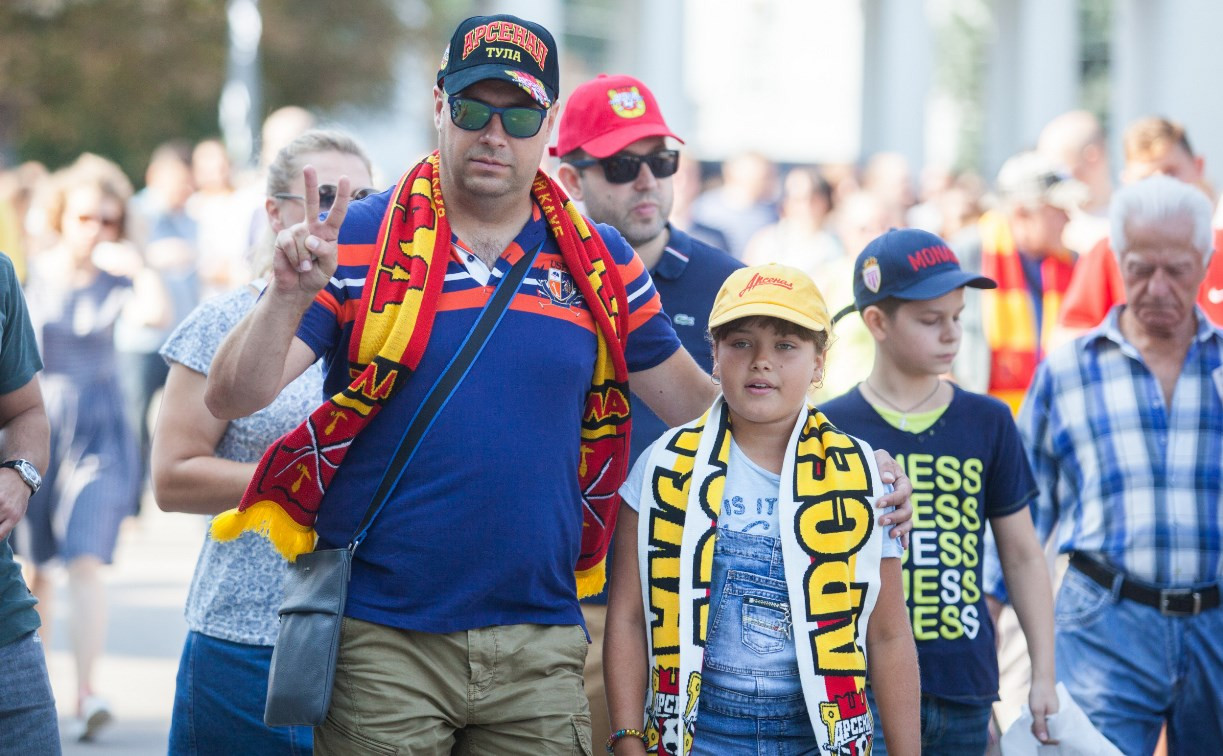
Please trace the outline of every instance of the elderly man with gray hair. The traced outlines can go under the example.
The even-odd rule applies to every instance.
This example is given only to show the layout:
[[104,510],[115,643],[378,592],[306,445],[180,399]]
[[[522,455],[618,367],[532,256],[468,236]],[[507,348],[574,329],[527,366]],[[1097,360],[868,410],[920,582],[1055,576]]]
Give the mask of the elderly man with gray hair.
[[1055,533],[1058,550],[1070,554],[1070,565],[1056,601],[1056,673],[1099,730],[1126,753],[1151,754],[1166,720],[1171,752],[1223,753],[1223,611],[1220,607],[1219,582],[1223,564],[1223,332],[1211,325],[1194,302],[1212,252],[1211,205],[1198,189],[1168,177],[1154,176],[1120,190],[1110,207],[1111,244],[1117,255],[1128,303],[1115,306],[1100,327],[1053,351],[1037,371],[1017,420],[1041,491],[1033,506],[1039,536]]

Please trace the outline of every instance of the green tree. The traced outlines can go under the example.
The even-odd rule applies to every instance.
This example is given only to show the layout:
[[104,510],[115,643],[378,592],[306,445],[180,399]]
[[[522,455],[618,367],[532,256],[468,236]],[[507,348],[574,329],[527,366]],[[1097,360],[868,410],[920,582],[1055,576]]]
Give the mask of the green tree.
[[[217,104],[225,76],[228,35],[224,0],[8,0],[0,5],[0,159],[42,161],[55,169],[87,150],[115,159],[139,185],[151,149],[164,140],[180,137],[195,140],[217,133]],[[341,105],[376,106],[390,90],[394,64],[403,46],[432,28],[427,22],[411,27],[401,18],[402,0],[262,0],[263,31],[261,50],[264,113],[290,103],[321,111]],[[430,4],[418,3],[425,18],[431,17]]]

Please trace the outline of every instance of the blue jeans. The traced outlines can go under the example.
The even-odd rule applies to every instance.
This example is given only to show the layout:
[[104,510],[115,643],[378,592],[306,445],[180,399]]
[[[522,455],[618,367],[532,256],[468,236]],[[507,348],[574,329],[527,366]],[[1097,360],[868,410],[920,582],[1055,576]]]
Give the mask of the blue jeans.
[[[988,728],[993,706],[986,704],[964,704],[930,696],[922,695],[920,709],[921,730],[920,737],[923,753],[957,756],[983,756],[988,745]],[[872,690],[868,685],[867,694],[875,726],[872,756],[887,756],[887,749],[877,705]]]
[[57,715],[41,642],[37,632],[31,632],[0,648],[0,756],[58,756],[61,752]]
[[1156,746],[1162,722],[1167,721],[1170,754],[1223,754],[1223,607],[1217,607],[1192,617],[1166,617],[1156,609],[1117,596],[1071,567],[1066,573],[1055,604],[1055,647],[1057,676],[1097,729],[1126,754],[1150,754]]
[[801,688],[779,540],[719,528],[714,552],[709,624],[692,755],[707,754],[817,754],[818,748]]
[[192,631],[188,633],[179,665],[169,741],[169,753],[173,755],[254,753],[304,756],[312,753],[313,731],[308,727],[268,727],[263,721],[272,648],[225,641]]

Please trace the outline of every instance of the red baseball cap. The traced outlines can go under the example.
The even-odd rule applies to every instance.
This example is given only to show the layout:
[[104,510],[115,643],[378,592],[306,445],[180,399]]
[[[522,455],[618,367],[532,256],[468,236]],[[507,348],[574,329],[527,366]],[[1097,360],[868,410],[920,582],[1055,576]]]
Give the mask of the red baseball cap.
[[667,126],[653,94],[640,80],[630,76],[601,74],[596,78],[577,87],[570,96],[561,114],[557,142],[549,151],[552,156],[563,156],[581,147],[595,159],[611,156],[637,140],[658,136],[671,137],[683,143]]

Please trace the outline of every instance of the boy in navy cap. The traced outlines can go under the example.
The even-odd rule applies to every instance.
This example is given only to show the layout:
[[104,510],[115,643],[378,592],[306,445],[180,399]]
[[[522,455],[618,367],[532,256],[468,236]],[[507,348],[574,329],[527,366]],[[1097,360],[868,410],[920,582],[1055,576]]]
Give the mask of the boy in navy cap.
[[[861,385],[822,407],[831,421],[846,432],[893,451],[914,483],[914,532],[903,566],[904,586],[921,668],[923,750],[930,753],[984,753],[993,701],[997,699],[998,671],[993,629],[981,588],[981,559],[987,519],[996,538],[1003,567],[1030,650],[1033,671],[1029,703],[1034,716],[1033,733],[1047,743],[1046,715],[1056,712],[1051,587],[1044,556],[1034,532],[1028,505],[1036,493],[1035,482],[1008,407],[996,399],[968,392],[941,378],[949,372],[960,345],[964,287],[995,288],[991,279],[963,271],[953,251],[936,235],[913,229],[892,229],[871,242],[858,256],[854,271],[855,304],[877,344],[873,371]],[[879,736],[873,752],[886,754],[886,742]]]

